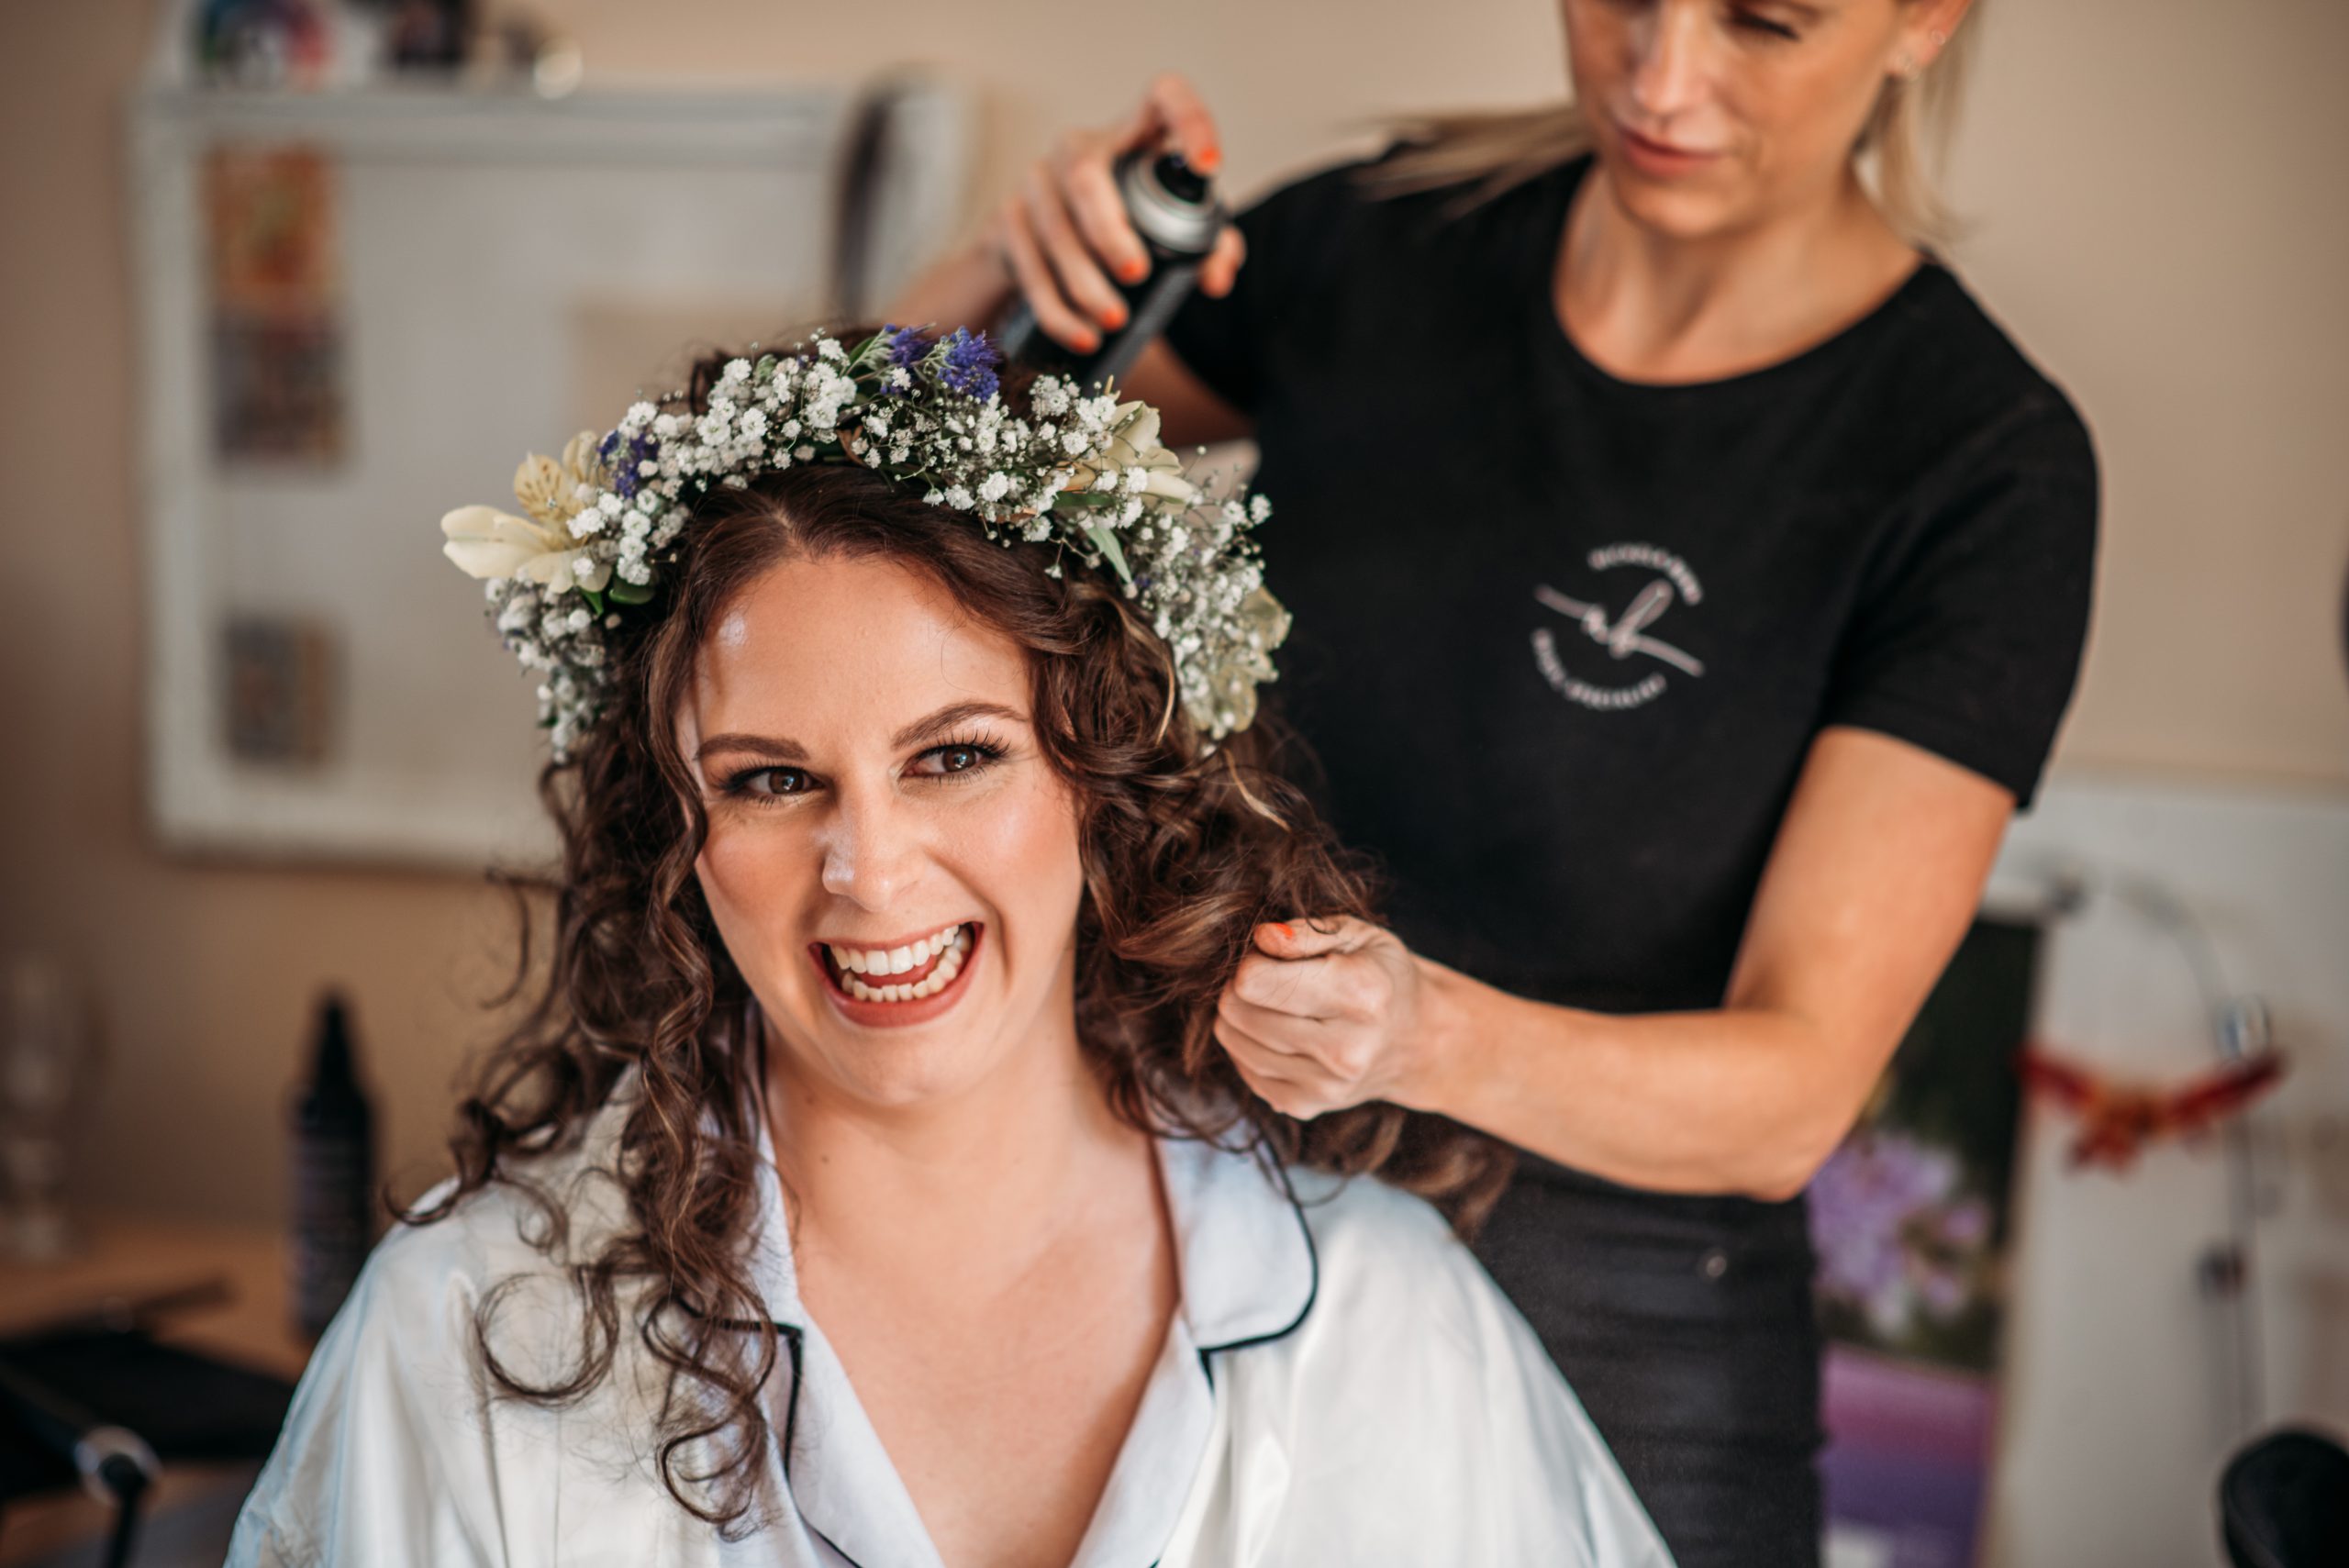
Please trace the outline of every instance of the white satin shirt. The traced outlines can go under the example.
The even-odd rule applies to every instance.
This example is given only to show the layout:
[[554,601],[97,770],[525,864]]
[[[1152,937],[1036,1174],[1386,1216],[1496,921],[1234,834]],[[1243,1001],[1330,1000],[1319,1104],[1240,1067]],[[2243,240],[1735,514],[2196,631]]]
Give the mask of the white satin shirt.
[[[1670,1568],[1666,1551],[1597,1433],[1528,1327],[1432,1208],[1375,1181],[1269,1171],[1252,1157],[1183,1140],[1158,1145],[1178,1255],[1181,1306],[1072,1568]],[[665,1373],[623,1353],[614,1374],[577,1406],[555,1409],[499,1396],[477,1359],[473,1307],[501,1279],[524,1279],[498,1320],[496,1345],[532,1375],[555,1370],[579,1343],[571,1285],[522,1233],[535,1222],[528,1201],[503,1186],[473,1195],[449,1219],[387,1237],[315,1351],[276,1447],[236,1523],[230,1568],[509,1565],[514,1568],[943,1568],[914,1505],[793,1281],[779,1184],[764,1161],[754,1274],[772,1318],[796,1346],[773,1380],[769,1483],[780,1517],[737,1542],[684,1511],[658,1478],[648,1439]],[[565,1201],[579,1256],[622,1221],[610,1162],[631,1080],[570,1151],[541,1156],[539,1176]]]

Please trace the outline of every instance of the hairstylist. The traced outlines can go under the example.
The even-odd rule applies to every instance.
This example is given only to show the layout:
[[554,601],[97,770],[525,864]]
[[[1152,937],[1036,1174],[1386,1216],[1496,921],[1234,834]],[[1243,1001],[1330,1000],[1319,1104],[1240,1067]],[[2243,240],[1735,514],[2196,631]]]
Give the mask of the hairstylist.
[[[1220,1037],[1260,1094],[1296,1116],[1381,1098],[1458,1118],[1527,1151],[1479,1249],[1574,1383],[1685,1568],[1816,1562],[1818,1397],[1803,1185],[1841,1139],[1969,922],[2007,820],[2031,796],[2074,682],[2087,617],[2098,494],[2094,457],[2081,420],[1923,244],[1932,227],[1914,154],[1920,121],[1949,92],[1965,0],[1563,0],[1575,108],[1431,125],[1381,158],[1278,189],[1237,220],[1169,333],[1128,378],[1181,442],[1253,433],[1281,540],[1270,585],[1297,613],[1278,695],[1321,762],[1336,829],[1391,872],[1394,927],[1270,925],[1224,1000]],[[1184,83],[1162,78],[1126,127],[1068,137],[985,230],[901,302],[906,320],[985,321],[1016,287],[1055,337],[1082,350],[1122,318],[1107,278],[1144,265],[1107,174],[1120,150],[1159,140],[1215,169],[1216,129]]]

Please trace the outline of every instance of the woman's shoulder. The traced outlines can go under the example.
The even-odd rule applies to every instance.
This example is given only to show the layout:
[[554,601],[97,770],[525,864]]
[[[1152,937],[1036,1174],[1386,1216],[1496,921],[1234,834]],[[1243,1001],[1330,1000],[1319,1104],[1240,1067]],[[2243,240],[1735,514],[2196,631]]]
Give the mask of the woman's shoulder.
[[1331,1307],[1330,1329],[1353,1337],[1423,1339],[1432,1353],[1457,1352],[1477,1357],[1499,1349],[1514,1356],[1518,1347],[1506,1344],[1505,1318],[1516,1311],[1440,1211],[1424,1199],[1373,1177],[1341,1178],[1312,1171],[1294,1171],[1289,1174],[1316,1251],[1317,1302]]
[[[1228,1378],[1218,1369],[1233,1425],[1291,1453],[1313,1455],[1315,1485],[1293,1488],[1280,1527],[1330,1562],[1471,1561],[1501,1564],[1665,1565],[1669,1558],[1610,1453],[1528,1324],[1431,1204],[1375,1180],[1288,1173],[1315,1249],[1315,1302],[1293,1335],[1233,1359]],[[1227,1480],[1236,1518],[1250,1478],[1242,1468]]]
[[1430,1267],[1450,1270],[1464,1260],[1473,1266],[1474,1260],[1442,1215],[1428,1201],[1383,1180],[1292,1167],[1286,1173],[1325,1269],[1339,1272]]
[[[1897,298],[1900,330],[1891,343],[1900,391],[1898,395],[1939,414],[1925,422],[1971,433],[1984,455],[2003,454],[2081,470],[2092,477],[2096,462],[2087,425],[2066,391],[2045,367],[2035,361],[1946,261],[1929,256]],[[1913,417],[1923,410],[1898,410],[1899,417]]]
[[576,1144],[523,1159],[508,1177],[461,1195],[452,1178],[425,1194],[374,1250],[306,1368],[274,1451],[239,1515],[231,1564],[507,1560],[518,1534],[554,1540],[558,1473],[595,1464],[602,1479],[595,1518],[628,1537],[658,1517],[617,1401],[643,1395],[635,1379],[606,1378],[584,1407],[514,1399],[498,1373],[541,1387],[578,1370],[588,1317],[569,1267],[598,1249],[610,1229],[617,1186],[585,1148]]
[[414,1386],[420,1396],[438,1399],[458,1387],[477,1391],[487,1383],[483,1329],[496,1329],[489,1342],[503,1368],[534,1381],[553,1370],[539,1363],[567,1343],[575,1358],[583,1315],[573,1269],[601,1252],[623,1211],[618,1181],[575,1144],[508,1162],[490,1183],[462,1193],[452,1176],[416,1199],[372,1251],[341,1307],[314,1352],[306,1381],[368,1379]]
[[363,1306],[414,1306],[422,1298],[474,1297],[517,1277],[567,1273],[571,1265],[596,1255],[626,1219],[625,1193],[607,1160],[609,1106],[580,1125],[570,1138],[548,1149],[504,1157],[494,1178],[463,1192],[456,1176],[445,1179],[408,1204],[373,1251],[352,1296]]

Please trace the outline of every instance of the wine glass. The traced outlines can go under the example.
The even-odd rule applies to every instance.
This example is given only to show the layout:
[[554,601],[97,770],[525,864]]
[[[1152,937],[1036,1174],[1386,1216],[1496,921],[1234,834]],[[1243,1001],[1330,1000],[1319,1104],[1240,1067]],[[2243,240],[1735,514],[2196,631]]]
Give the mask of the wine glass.
[[64,1203],[67,1124],[86,1046],[86,1029],[62,965],[48,955],[26,952],[9,961],[0,987],[0,1180],[4,1178],[12,1206],[0,1239],[15,1256],[28,1261],[52,1260],[72,1250],[72,1238]]

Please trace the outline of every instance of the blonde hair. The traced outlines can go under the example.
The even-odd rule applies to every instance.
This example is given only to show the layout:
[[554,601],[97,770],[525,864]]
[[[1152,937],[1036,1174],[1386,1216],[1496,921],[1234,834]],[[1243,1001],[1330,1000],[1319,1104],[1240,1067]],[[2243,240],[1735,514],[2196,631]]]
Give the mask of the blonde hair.
[[[1425,115],[1396,122],[1390,128],[1403,145],[1384,161],[1362,172],[1362,183],[1375,196],[1460,188],[1451,210],[1463,213],[1591,150],[1593,140],[1580,106],[1571,101],[1526,110]],[[1887,79],[1854,149],[1854,160],[1876,206],[1889,223],[1911,242],[1930,247],[1948,242],[1959,227],[1934,187],[1929,163],[1939,163],[1954,126],[1973,35],[1985,0],[1978,0],[1929,69],[1911,80]]]

